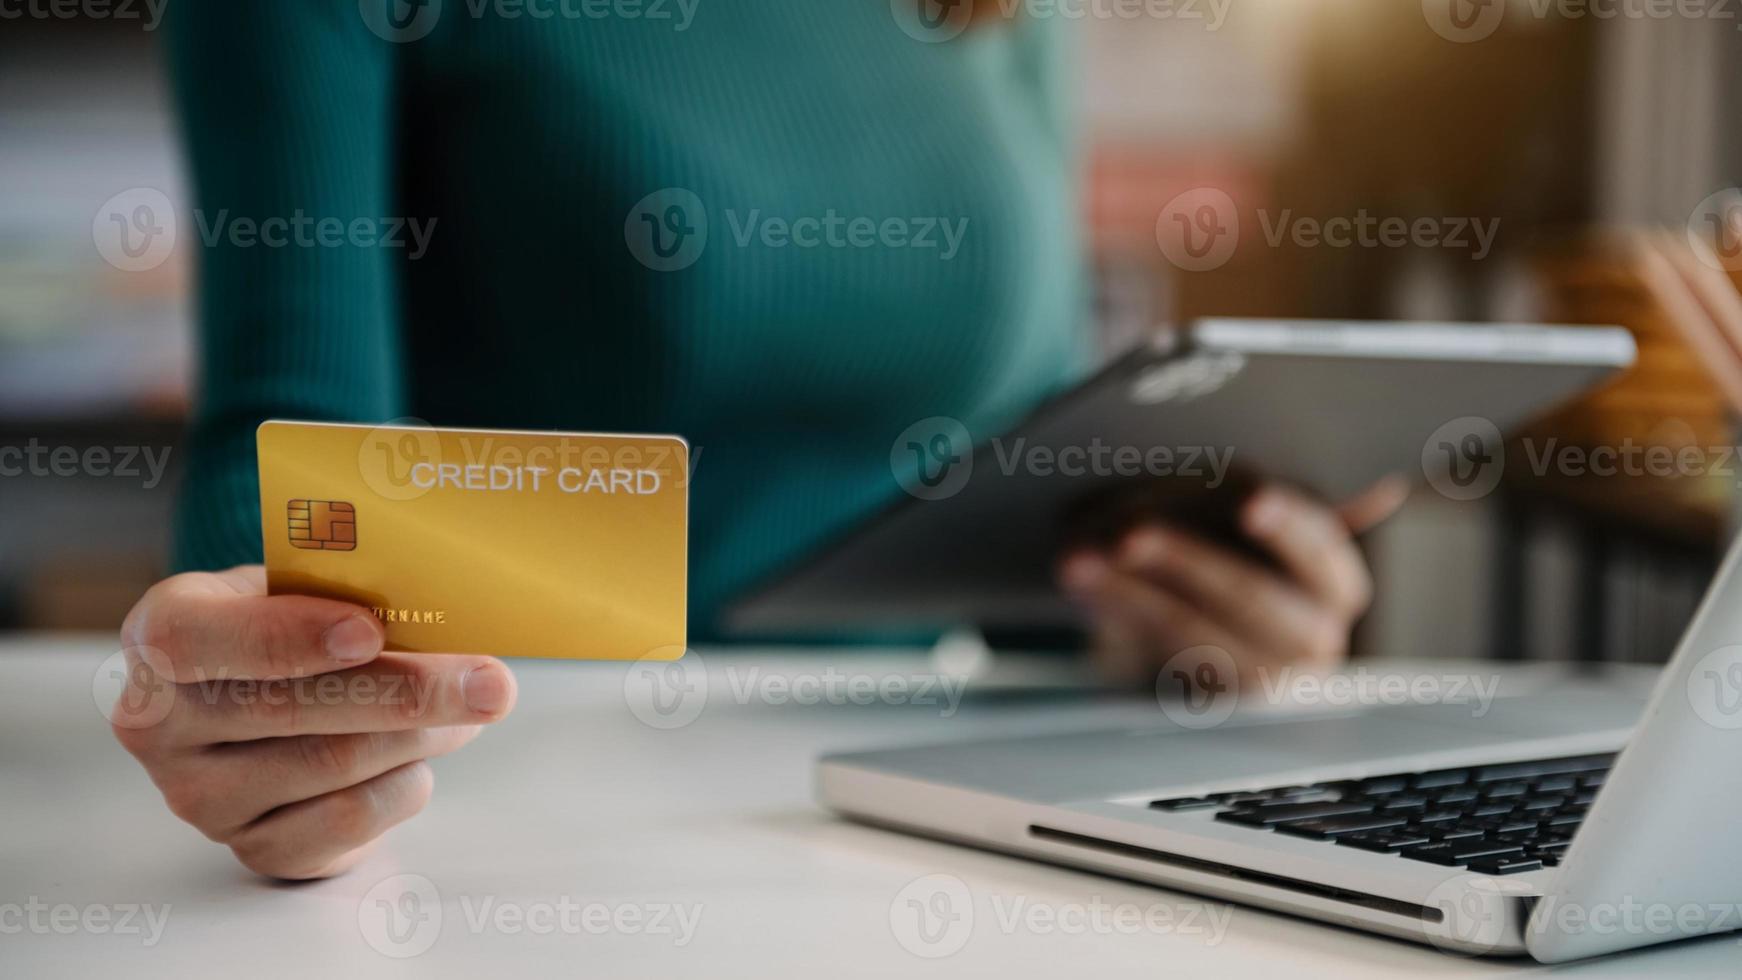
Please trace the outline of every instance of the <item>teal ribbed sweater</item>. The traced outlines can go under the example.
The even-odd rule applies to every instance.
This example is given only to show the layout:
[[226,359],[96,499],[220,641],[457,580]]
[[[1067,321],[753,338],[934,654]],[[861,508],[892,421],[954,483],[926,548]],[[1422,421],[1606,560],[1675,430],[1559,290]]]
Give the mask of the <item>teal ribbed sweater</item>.
[[[892,439],[917,419],[952,415],[979,433],[1010,420],[1081,364],[1083,308],[1071,162],[1057,94],[1059,24],[996,25],[944,44],[922,44],[899,30],[886,0],[701,0],[688,27],[643,19],[513,18],[477,0],[447,0],[427,37],[393,44],[370,31],[356,0],[184,0],[170,10],[171,51],[199,212],[182,233],[198,249],[201,338],[198,408],[176,552],[184,569],[258,560],[261,550],[252,430],[265,417],[376,421],[408,416],[460,426],[678,432],[699,449],[692,498],[692,634],[706,638],[720,601],[899,492],[889,466]],[[270,219],[415,219],[429,234],[425,254],[353,240],[327,246],[249,244],[220,229]],[[699,203],[709,235],[694,263],[675,270],[632,240],[638,229],[692,227],[693,209],[670,212],[674,200]],[[695,197],[659,198],[645,220],[631,211],[652,192],[682,187]],[[931,249],[906,242],[934,219]]]

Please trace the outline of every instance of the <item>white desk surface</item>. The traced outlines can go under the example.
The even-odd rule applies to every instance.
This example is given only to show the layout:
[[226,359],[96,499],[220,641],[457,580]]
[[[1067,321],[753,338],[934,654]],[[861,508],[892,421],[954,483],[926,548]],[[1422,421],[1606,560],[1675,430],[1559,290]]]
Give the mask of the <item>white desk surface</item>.
[[[1523,960],[1473,960],[1280,915],[845,823],[811,801],[810,764],[818,752],[898,742],[1138,723],[1153,716],[1154,704],[971,697],[953,716],[941,705],[767,704],[768,677],[926,672],[924,656],[706,654],[709,697],[699,717],[680,729],[658,730],[637,719],[625,700],[626,665],[514,662],[522,692],[516,713],[461,753],[436,762],[436,798],[421,816],[393,831],[363,866],[336,880],[294,885],[263,881],[167,812],[142,770],[113,741],[93,699],[93,680],[113,641],[20,636],[0,641],[0,976],[577,976],[590,977],[987,976],[1358,978],[1504,976],[1552,972]],[[949,936],[959,951],[925,959],[899,942],[890,914],[905,886],[926,875],[952,875],[970,889],[972,927]],[[1742,972],[1742,944],[1722,936],[1553,970],[1572,977],[1734,977]],[[390,936],[376,901],[386,895],[415,916]],[[597,915],[665,916],[660,928],[613,927]],[[400,875],[421,875],[441,898],[418,906]],[[684,944],[677,909],[697,917]],[[155,943],[146,911],[159,917]]]

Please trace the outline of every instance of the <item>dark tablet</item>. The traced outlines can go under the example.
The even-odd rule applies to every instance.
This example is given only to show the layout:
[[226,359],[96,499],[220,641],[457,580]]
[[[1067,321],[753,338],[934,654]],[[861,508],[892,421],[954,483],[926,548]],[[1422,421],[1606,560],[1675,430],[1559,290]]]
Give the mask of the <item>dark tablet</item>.
[[1010,432],[971,439],[959,423],[942,419],[909,431],[891,448],[892,468],[908,491],[843,537],[746,593],[728,607],[726,626],[736,633],[773,633],[903,626],[1041,629],[1074,624],[1074,609],[1056,593],[1052,574],[1060,548],[1076,540],[1106,540],[1148,514],[1238,544],[1232,521],[1240,502],[1261,480],[1284,480],[1336,501],[1388,474],[1423,475],[1450,496],[1477,498],[1498,480],[1500,434],[1633,364],[1632,335],[1618,327],[1206,319],[1120,357],[1081,385],[1046,403]]

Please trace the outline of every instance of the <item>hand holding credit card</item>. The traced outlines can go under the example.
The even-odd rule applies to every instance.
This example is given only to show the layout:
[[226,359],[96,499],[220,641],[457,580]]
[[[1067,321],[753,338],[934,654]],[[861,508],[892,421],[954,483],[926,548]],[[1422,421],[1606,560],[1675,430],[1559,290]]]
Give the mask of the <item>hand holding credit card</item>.
[[261,514],[269,592],[341,599],[368,608],[385,626],[389,649],[413,652],[458,652],[545,658],[623,660],[679,658],[686,643],[689,446],[679,437],[481,430],[267,421],[257,430]]

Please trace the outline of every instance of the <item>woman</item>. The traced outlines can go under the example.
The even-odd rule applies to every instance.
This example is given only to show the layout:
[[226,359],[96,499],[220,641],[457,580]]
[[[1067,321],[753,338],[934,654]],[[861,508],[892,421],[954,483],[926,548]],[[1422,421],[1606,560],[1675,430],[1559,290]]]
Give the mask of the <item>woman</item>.
[[[317,598],[264,596],[252,432],[265,417],[371,421],[404,416],[464,426],[679,432],[706,451],[692,494],[692,634],[704,637],[725,595],[851,523],[890,494],[889,443],[915,420],[945,415],[993,432],[1083,367],[1085,307],[1058,23],[985,17],[947,42],[969,8],[922,10],[914,21],[882,0],[786,0],[690,6],[687,21],[649,18],[650,4],[566,5],[327,0],[267,5],[191,0],[172,10],[171,49],[195,182],[201,243],[202,383],[177,554],[184,573],[153,587],[126,621],[122,641],[183,692],[164,723],[115,729],[156,780],[172,809],[263,874],[302,879],[341,872],[385,829],[417,812],[431,793],[427,758],[458,748],[513,707],[514,677],[494,659],[383,654],[380,624],[359,608]],[[1097,655],[1112,672],[1139,678],[1182,647],[1209,643],[1228,649],[1244,667],[1340,659],[1370,587],[1350,534],[1394,505],[1389,489],[1340,513],[1274,487],[1249,501],[1243,526],[1277,560],[1264,566],[1163,527],[1137,527],[1114,553],[1071,555],[1062,576],[1108,638]],[[416,706],[307,703],[274,710],[189,694],[193,680],[307,676],[368,671],[428,694]],[[236,235],[276,217],[279,227],[344,229],[332,235]]]

